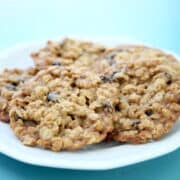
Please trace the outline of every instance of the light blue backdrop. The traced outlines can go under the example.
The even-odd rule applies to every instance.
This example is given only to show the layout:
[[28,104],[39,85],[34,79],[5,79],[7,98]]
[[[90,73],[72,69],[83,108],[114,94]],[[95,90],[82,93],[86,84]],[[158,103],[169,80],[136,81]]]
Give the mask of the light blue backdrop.
[[[48,0],[33,0],[29,1],[21,0],[0,0],[0,48],[2,49],[21,42],[32,40],[54,37],[60,35],[74,34],[78,35],[82,34],[99,35],[127,36],[148,42],[157,47],[169,49],[180,55],[180,0],[174,0],[119,0]],[[95,172],[81,171],[61,170],[46,168],[35,167],[14,161],[0,154],[0,179],[10,180],[29,179],[67,179],[92,179],[97,180],[102,179],[106,180],[111,179],[121,179],[134,180],[138,179],[157,180],[161,179],[166,180],[176,180],[180,179],[179,166],[180,168],[180,150],[177,151],[163,157],[153,160],[148,161],[143,163],[127,167],[109,171]]]

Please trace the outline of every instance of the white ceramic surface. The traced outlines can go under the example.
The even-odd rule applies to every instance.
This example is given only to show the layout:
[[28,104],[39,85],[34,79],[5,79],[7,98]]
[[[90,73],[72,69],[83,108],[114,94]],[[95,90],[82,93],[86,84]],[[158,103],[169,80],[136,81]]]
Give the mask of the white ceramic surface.
[[[177,149],[180,147],[180,122],[178,122],[171,132],[159,141],[153,142],[147,144],[139,145],[121,145],[117,143],[100,144],[87,147],[81,150],[72,152],[58,152],[58,153],[40,149],[27,147],[22,145],[20,141],[16,138],[8,125],[0,122],[0,152],[10,157],[29,164],[51,167],[62,168],[88,170],[98,170],[109,169],[126,166],[164,155]],[[46,41],[42,41],[40,42],[33,42],[25,44],[22,44],[6,50],[0,53],[0,71],[4,68],[9,68],[18,67],[22,68],[34,65],[29,55],[32,51],[37,50],[41,47],[43,47]],[[97,42],[103,43],[108,46],[124,44],[136,44],[137,41],[135,41],[119,38],[104,38],[94,37],[88,38],[83,36],[78,38],[80,39],[91,40]],[[55,39],[60,40],[62,37]]]

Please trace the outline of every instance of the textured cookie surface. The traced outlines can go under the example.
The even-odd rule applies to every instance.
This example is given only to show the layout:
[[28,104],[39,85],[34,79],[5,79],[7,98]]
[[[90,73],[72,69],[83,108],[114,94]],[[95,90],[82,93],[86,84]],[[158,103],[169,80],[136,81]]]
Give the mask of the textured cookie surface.
[[148,60],[146,61],[153,60],[164,60],[169,62],[170,61],[176,61],[176,60],[173,56],[162,51],[158,49],[145,46],[135,45],[122,45],[114,48],[108,49],[104,52],[104,57],[107,59],[112,60],[111,63],[112,64],[113,64],[113,60],[118,61],[127,61],[144,60]]
[[78,66],[84,66],[90,64],[95,59],[100,56],[105,51],[105,47],[101,45],[89,42],[76,40],[75,39],[65,38],[63,41],[59,42],[48,41],[46,47],[41,49],[37,52],[32,53],[32,57],[36,66],[56,65],[57,66],[66,66],[72,64],[74,64]]
[[119,101],[114,108],[114,131],[108,136],[117,141],[135,143],[135,144],[148,142],[150,140],[158,139],[169,131],[179,117],[180,113],[180,63],[175,61],[173,57],[161,53],[161,56],[144,54],[143,56],[147,57],[150,56],[149,59],[141,57],[142,55],[138,55],[142,58],[129,59],[125,57],[121,59],[117,58],[116,53],[114,53],[114,57],[104,59],[102,63],[99,66],[99,70],[106,69],[106,73],[101,77],[104,82],[115,84],[116,82],[119,86]]
[[71,150],[80,148],[90,144],[98,143],[105,139],[107,134],[113,130],[113,119],[112,112],[117,96],[118,88],[107,83],[102,82],[100,76],[84,68],[76,68],[70,67],[66,68],[57,66],[55,67],[51,67],[38,73],[37,76],[30,80],[24,88],[15,95],[12,104],[12,108],[10,113],[11,119],[11,126],[14,132],[25,145],[34,146],[38,146],[56,151],[59,151],[65,149]]
[[113,68],[119,63],[126,62],[133,62],[142,60],[145,61],[150,61],[157,60],[169,63],[170,61],[172,62],[176,62],[176,58],[171,55],[164,52],[158,49],[145,46],[135,45],[123,45],[112,48],[106,48],[104,52],[96,59],[87,65],[92,67],[90,68],[96,70],[96,72],[103,72],[108,71]]
[[9,103],[11,100],[13,95],[20,87],[25,81],[34,75],[37,71],[37,70],[32,68],[27,70],[14,69],[10,70],[11,69],[5,69],[0,75],[0,120],[5,122],[9,122],[9,114],[8,116],[9,110]]

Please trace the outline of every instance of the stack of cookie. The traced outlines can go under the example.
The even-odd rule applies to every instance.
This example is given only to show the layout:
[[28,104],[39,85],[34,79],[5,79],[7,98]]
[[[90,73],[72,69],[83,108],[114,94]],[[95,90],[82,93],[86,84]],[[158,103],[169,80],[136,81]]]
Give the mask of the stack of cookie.
[[60,42],[53,42],[49,41],[45,47],[37,52],[31,54],[34,61],[35,67],[24,70],[14,69],[3,71],[0,76],[0,120],[8,123],[17,137],[21,140],[24,145],[41,147],[55,151],[80,149],[86,146],[104,141],[117,141],[123,143],[128,143],[139,144],[159,139],[171,129],[180,115],[180,64],[174,57],[159,50],[147,47],[131,45],[127,46],[121,46],[110,49],[98,44],[70,39],[67,38]]

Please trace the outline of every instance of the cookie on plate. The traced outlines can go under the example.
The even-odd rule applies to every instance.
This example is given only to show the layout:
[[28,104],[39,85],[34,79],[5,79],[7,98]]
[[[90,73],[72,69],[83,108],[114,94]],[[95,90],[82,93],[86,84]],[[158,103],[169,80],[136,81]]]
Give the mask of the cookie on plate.
[[113,139],[120,142],[127,142],[137,144],[141,143],[145,143],[151,140],[155,140],[166,134],[173,126],[180,115],[180,62],[175,61],[173,58],[168,59],[165,53],[164,57],[156,58],[155,57],[147,59],[139,58],[130,60],[125,58],[122,60],[117,59],[113,59],[114,63],[108,63],[107,59],[103,61],[105,65],[106,62],[106,73],[102,77],[102,81],[109,83],[110,82],[119,84],[119,96],[118,98],[119,102],[115,105],[114,110],[114,129],[112,133],[110,133],[108,138]]
[[32,146],[37,146],[53,150],[54,151],[79,149],[85,146],[103,141],[106,137],[113,129],[113,115],[112,117],[113,106],[117,100],[118,94],[118,88],[107,83],[102,82],[99,74],[94,73],[83,67],[82,68],[72,67],[67,67],[49,66],[48,70],[42,70],[33,78],[18,92],[14,96],[12,101],[10,114],[11,126],[16,135],[25,145]]
[[83,66],[87,65],[102,54],[105,50],[105,47],[101,45],[95,43],[83,41],[76,40],[74,39],[66,38],[60,42],[58,42],[48,41],[46,47],[45,47],[41,49],[37,52],[32,53],[32,57],[36,66],[42,66],[53,65],[60,66],[64,65],[65,66],[73,64],[77,64],[79,66]]
[[27,70],[13,69],[5,69],[0,75],[0,120],[4,122],[9,122],[9,104],[11,100],[13,95],[21,86],[25,81],[34,75],[37,71],[37,69],[31,68]]

